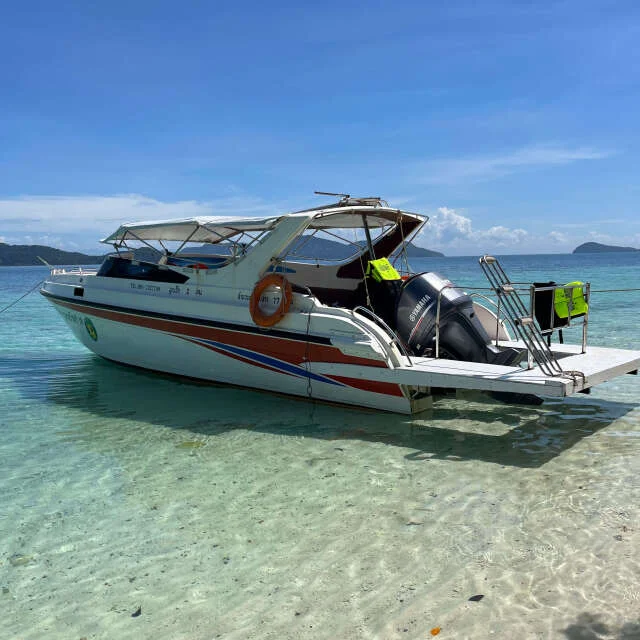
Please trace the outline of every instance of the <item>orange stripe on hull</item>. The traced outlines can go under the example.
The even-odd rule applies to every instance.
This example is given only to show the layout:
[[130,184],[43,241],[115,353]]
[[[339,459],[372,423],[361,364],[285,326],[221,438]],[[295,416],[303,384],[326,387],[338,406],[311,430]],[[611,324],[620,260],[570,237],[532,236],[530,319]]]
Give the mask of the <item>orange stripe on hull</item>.
[[258,335],[242,331],[239,327],[238,331],[215,328],[179,321],[168,320],[99,308],[58,299],[54,302],[81,313],[137,326],[191,337],[214,340],[232,345],[254,350],[284,360],[293,364],[299,364],[307,359],[316,362],[327,362],[387,368],[386,363],[371,359],[345,355],[337,347],[304,342],[304,335],[300,335],[300,340],[269,336],[267,333]]

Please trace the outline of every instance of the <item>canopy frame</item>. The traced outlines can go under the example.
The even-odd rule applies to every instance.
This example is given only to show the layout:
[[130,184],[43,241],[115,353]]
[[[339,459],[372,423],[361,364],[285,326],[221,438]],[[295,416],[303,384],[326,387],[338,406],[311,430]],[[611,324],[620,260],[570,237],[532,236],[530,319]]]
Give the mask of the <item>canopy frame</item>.
[[[325,262],[341,262],[352,260],[361,254],[372,255],[373,247],[383,237],[395,237],[397,228],[402,241],[406,243],[404,228],[407,223],[411,231],[408,236],[413,237],[428,220],[427,216],[392,208],[377,199],[356,200],[350,199],[326,207],[310,209],[275,217],[256,218],[200,217],[124,224],[101,242],[112,244],[118,253],[120,248],[134,249],[126,243],[133,241],[139,242],[164,256],[180,254],[189,243],[230,246],[231,259],[244,255],[268,234],[276,229],[284,219],[300,218],[299,238],[310,236],[293,247],[294,242],[282,252],[278,259],[321,260]],[[325,258],[320,255],[309,257],[301,256],[301,250],[310,238],[321,232],[357,249],[354,253],[342,258]],[[357,229],[363,231],[367,237],[367,244],[357,241]],[[339,231],[354,230],[354,239],[351,240]],[[178,242],[177,250],[169,250],[166,242]],[[370,239],[372,230],[379,231],[373,245]],[[156,242],[161,248],[154,246]]]

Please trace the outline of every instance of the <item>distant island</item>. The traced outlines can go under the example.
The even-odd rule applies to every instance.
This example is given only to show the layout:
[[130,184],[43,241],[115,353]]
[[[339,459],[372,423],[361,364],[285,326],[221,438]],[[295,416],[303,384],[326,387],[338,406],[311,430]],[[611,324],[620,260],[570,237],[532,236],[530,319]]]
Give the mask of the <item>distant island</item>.
[[[29,266],[42,265],[41,258],[53,266],[64,265],[93,265],[102,263],[105,255],[90,255],[78,252],[70,252],[42,245],[12,245],[0,242],[0,266]],[[353,253],[353,249],[348,245],[321,238],[313,238],[312,242],[304,243],[304,249],[330,259],[343,259]],[[407,243],[407,254],[408,258],[443,257],[444,254]],[[136,259],[146,261],[157,261],[157,256],[151,249],[145,247],[135,250]],[[204,253],[220,252],[220,248],[210,244],[196,248]],[[222,248],[222,253],[229,252],[229,245]]]
[[624,247],[611,245],[607,245],[595,242],[587,242],[580,245],[573,250],[572,254],[587,253],[598,253],[621,252],[638,252],[640,250],[632,247]]
[[[303,258],[316,258],[332,260],[343,260],[353,255],[355,250],[352,244],[343,243],[316,236],[302,236],[289,248],[291,259],[298,257]],[[442,253],[417,246],[409,242],[406,246],[406,253],[408,258],[445,257]],[[357,241],[355,244],[364,245],[363,241]],[[397,251],[392,256],[397,255]]]
[[103,261],[104,256],[89,255],[77,252],[69,252],[42,245],[11,245],[0,242],[0,266],[23,266],[42,265],[42,263],[38,258],[38,256],[47,262],[52,265],[87,264],[98,264]]
[[409,242],[406,249],[407,255],[409,257],[423,258],[424,257],[446,257],[443,253],[436,251],[427,249],[413,244]]

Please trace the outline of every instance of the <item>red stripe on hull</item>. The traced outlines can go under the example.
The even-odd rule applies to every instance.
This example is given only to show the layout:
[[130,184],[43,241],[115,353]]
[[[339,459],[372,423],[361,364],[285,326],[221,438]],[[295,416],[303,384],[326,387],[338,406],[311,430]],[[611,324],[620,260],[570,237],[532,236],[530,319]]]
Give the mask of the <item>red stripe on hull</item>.
[[300,335],[300,340],[292,340],[285,338],[269,336],[268,334],[258,335],[246,332],[221,329],[182,322],[155,318],[87,306],[73,302],[69,302],[56,299],[56,303],[81,313],[114,321],[189,337],[207,339],[248,349],[274,357],[296,365],[307,360],[318,362],[327,362],[385,368],[387,364],[378,360],[345,355],[338,348],[334,347],[304,342],[304,336]]
[[396,384],[377,381],[373,381],[356,378],[332,375],[329,375],[330,378],[336,381],[361,390],[397,397],[405,397],[400,386]]

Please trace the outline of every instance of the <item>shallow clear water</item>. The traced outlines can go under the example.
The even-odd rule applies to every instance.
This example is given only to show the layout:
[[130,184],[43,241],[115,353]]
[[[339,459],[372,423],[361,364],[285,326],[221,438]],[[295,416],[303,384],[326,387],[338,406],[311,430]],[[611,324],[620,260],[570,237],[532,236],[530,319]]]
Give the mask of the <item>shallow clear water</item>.
[[[439,400],[433,411],[413,418],[316,405],[261,393],[190,383],[126,368],[98,359],[78,344],[45,299],[34,293],[0,317],[0,578],[3,638],[345,638],[430,638],[437,627],[441,638],[636,638],[640,636],[640,379],[631,375],[601,386],[589,396],[532,407],[496,405],[479,398]],[[514,280],[591,280],[593,289],[639,287],[640,257],[623,254],[603,256],[523,256],[503,259]],[[590,333],[593,343],[640,349],[640,294],[634,293],[593,295]],[[437,270],[463,285],[483,285],[477,262],[469,257],[416,261],[414,267]],[[0,308],[45,277],[46,268],[0,268]]]

